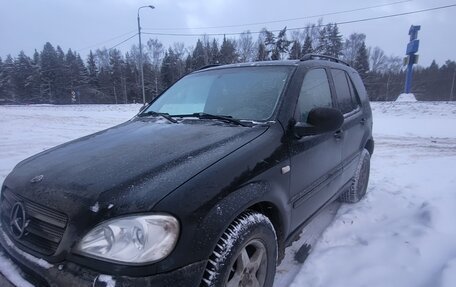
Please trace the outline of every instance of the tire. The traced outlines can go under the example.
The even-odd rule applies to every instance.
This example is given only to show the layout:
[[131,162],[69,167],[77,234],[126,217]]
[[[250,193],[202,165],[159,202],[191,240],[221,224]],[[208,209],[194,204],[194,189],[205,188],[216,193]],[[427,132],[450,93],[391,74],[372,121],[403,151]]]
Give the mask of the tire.
[[224,286],[229,287],[235,286],[264,287],[270,287],[273,285],[276,268],[277,258],[277,239],[275,230],[270,220],[264,215],[260,213],[252,211],[246,211],[234,220],[222,235],[208,261],[201,285],[205,287],[220,287]]
[[360,159],[350,186],[345,192],[340,195],[339,201],[349,203],[355,203],[359,201],[363,198],[366,193],[367,188],[369,179],[370,169],[370,156],[369,152],[365,149],[363,149]]

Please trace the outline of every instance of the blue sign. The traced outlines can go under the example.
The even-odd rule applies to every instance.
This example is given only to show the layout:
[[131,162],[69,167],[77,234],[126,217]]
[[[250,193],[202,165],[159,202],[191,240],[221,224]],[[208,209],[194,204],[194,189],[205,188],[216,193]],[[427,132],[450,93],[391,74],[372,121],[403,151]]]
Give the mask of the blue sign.
[[412,25],[409,30],[410,40],[411,41],[415,40],[416,38],[417,40],[417,36],[419,29],[420,31],[421,26],[419,25]]
[[407,69],[405,85],[405,93],[410,93],[412,82],[413,64],[416,64],[418,59],[418,55],[415,54],[418,52],[419,44],[419,40],[417,39],[418,33],[421,27],[420,25],[412,25],[409,30],[410,40],[411,41],[407,44],[406,53],[408,55],[407,64]]
[[406,54],[409,55],[413,54],[417,52],[419,47],[419,40],[415,39],[408,43],[406,51]]

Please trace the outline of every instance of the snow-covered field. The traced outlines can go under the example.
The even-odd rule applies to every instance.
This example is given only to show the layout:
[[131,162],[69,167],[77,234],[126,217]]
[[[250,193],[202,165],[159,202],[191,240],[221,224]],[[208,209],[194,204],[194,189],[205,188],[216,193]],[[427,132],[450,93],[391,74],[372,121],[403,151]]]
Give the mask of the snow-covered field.
[[[366,198],[354,205],[334,203],[324,210],[303,232],[300,240],[287,249],[285,259],[278,268],[275,286],[351,286],[414,286],[456,286],[456,103],[397,102],[393,103],[373,103],[374,119],[375,152],[372,161],[371,178]],[[31,155],[56,145],[111,126],[129,119],[138,111],[139,105],[46,106],[0,106],[0,184],[17,162]],[[30,286],[17,275],[15,266],[0,254],[0,271],[18,286]],[[305,241],[313,246],[309,257],[303,265],[294,261],[294,254]]]

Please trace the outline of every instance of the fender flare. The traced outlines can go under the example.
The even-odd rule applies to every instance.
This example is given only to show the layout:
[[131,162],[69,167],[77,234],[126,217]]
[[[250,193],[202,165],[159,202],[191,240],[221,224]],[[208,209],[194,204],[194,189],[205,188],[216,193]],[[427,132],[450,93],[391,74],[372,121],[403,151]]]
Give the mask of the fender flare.
[[270,183],[261,181],[247,184],[236,190],[230,193],[211,208],[204,218],[200,221],[197,228],[205,233],[205,243],[201,242],[203,248],[207,250],[207,258],[212,252],[220,237],[234,220],[246,210],[254,210],[265,214],[271,221],[276,229],[279,251],[284,247],[285,238],[289,231],[290,218],[286,216],[286,210],[288,208],[287,194],[283,192],[279,192],[272,187]]

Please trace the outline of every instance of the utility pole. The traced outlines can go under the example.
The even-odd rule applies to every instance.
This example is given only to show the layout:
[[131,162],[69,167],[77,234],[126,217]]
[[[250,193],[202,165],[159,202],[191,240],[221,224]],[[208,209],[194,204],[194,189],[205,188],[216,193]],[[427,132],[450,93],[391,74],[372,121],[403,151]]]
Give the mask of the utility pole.
[[404,62],[407,66],[406,79],[405,84],[405,88],[404,92],[406,93],[410,93],[412,83],[413,65],[417,63],[418,61],[418,55],[416,55],[417,50],[418,52],[419,45],[419,41],[417,38],[418,31],[419,31],[421,26],[417,25],[418,26],[412,25],[409,30],[410,40],[410,41],[407,46],[406,53],[407,57],[405,59],[404,57]]
[[140,19],[140,15],[139,13],[140,9],[150,7],[148,8],[154,9],[155,7],[151,5],[147,5],[149,6],[142,6],[138,8],[137,17],[138,28],[139,44],[139,50],[140,54],[139,61],[141,79],[142,93],[143,98],[143,102],[144,106],[146,104],[145,93],[144,81],[143,62],[142,46],[141,37],[141,30]]

